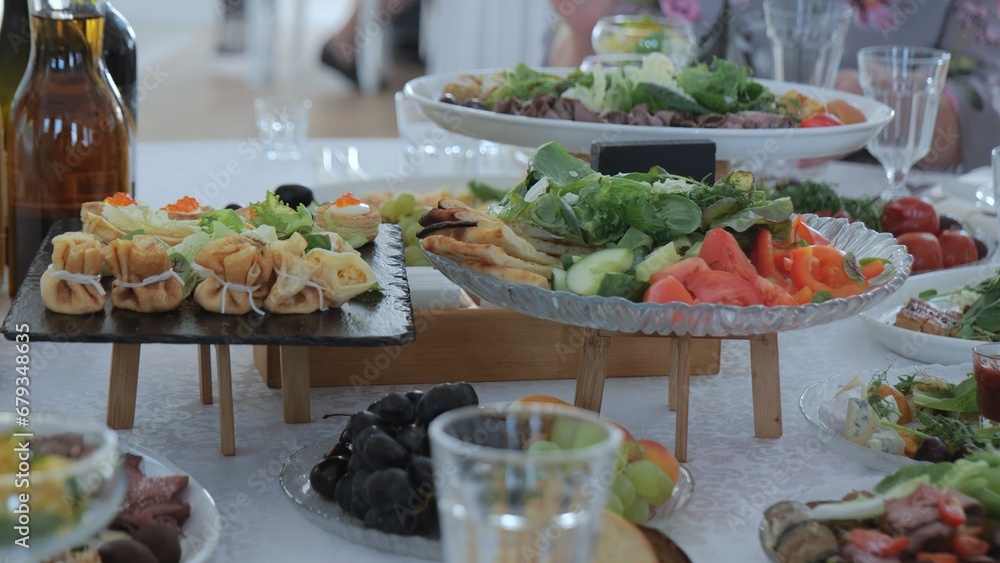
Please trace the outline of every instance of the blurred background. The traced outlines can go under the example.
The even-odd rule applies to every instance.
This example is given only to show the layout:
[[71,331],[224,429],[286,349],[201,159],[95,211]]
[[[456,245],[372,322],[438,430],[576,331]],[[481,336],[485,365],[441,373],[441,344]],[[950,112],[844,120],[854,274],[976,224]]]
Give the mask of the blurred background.
[[378,0],[174,0],[164,3],[141,0],[114,0],[114,5],[134,27],[138,44],[139,141],[255,137],[253,100],[261,95],[288,94],[310,98],[313,104],[310,120],[310,137],[367,137],[396,135],[393,96],[409,78],[432,72],[512,65],[521,62],[541,65],[544,33],[555,21],[547,1],[528,0],[414,0],[388,24],[378,21],[358,21],[358,29],[367,36],[365,64],[381,77],[380,87],[362,93],[354,82],[320,61],[320,53],[333,35],[348,25],[355,10],[367,6],[375,15],[385,3]]

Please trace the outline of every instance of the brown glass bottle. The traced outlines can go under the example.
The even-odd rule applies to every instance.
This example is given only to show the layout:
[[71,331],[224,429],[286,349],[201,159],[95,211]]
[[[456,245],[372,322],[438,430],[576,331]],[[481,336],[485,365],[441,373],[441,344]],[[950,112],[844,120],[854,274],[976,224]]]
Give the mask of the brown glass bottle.
[[130,193],[129,129],[120,96],[109,80],[103,57],[104,0],[71,0],[67,8],[64,0],[31,0],[32,47],[28,67],[15,95],[6,135],[9,241],[8,267],[11,293],[16,292],[48,229],[59,218],[78,217],[81,203],[102,199],[119,191]]

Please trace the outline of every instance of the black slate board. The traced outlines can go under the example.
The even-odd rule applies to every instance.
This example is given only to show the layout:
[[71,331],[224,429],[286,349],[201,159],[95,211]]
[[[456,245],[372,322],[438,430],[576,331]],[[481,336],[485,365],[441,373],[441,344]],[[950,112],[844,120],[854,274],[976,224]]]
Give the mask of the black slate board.
[[[46,310],[40,294],[40,278],[51,262],[52,238],[61,233],[80,229],[80,220],[68,219],[56,223],[47,236],[12,304],[0,330],[8,340],[14,340],[17,326],[26,324],[31,341],[200,344],[251,344],[305,346],[379,346],[408,344],[415,339],[413,315],[405,269],[403,247],[399,227],[383,223],[376,240],[360,249],[362,257],[374,269],[378,282],[386,289],[381,298],[359,297],[337,309],[311,314],[289,315],[223,315],[204,311],[189,297],[177,311],[157,314],[140,313],[113,308],[109,299],[104,312],[85,316],[59,314]],[[105,278],[106,289],[111,278]]]
[[695,141],[632,141],[598,142],[591,144],[591,166],[594,170],[606,175],[635,172],[647,172],[654,166],[660,166],[670,173],[681,176],[714,183],[716,166],[716,146],[714,142],[703,140]]

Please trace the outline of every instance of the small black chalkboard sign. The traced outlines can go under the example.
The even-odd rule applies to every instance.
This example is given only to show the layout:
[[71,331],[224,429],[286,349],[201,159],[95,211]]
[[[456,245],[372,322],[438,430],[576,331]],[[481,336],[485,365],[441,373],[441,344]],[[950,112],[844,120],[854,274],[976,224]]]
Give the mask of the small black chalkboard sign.
[[591,150],[591,167],[596,171],[608,175],[633,172],[645,172],[654,166],[660,166],[669,173],[714,183],[716,164],[716,143],[705,141],[640,141],[598,142],[593,144]]

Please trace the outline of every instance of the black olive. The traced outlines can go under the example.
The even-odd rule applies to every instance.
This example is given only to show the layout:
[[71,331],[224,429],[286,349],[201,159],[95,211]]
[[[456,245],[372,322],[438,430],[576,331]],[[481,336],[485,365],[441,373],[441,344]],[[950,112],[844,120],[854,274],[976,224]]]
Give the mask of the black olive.
[[181,545],[177,533],[169,527],[159,523],[152,523],[144,526],[133,535],[133,539],[147,546],[157,558],[159,563],[179,563],[182,553]]
[[235,203],[231,203],[225,206],[226,209],[237,210],[242,209],[243,206],[239,204]]
[[314,195],[311,189],[305,186],[296,184],[287,184],[277,187],[274,191],[275,195],[284,203],[296,210],[299,205],[309,206],[314,200]]
[[934,463],[945,461],[949,461],[951,457],[949,450],[945,443],[939,438],[932,436],[923,440],[914,455],[914,459],[921,461],[926,461]]
[[975,445],[970,443],[967,443],[957,448],[953,455],[953,460],[961,459],[972,453],[982,451],[982,449]]
[[441,102],[449,104],[457,104],[457,100],[454,95],[450,93],[445,93],[447,94],[442,95],[440,99]]
[[985,242],[976,237],[972,237],[972,239],[975,244],[977,251],[979,260],[985,259],[989,253],[989,250]]
[[484,110],[488,110],[487,106],[478,98],[474,98],[467,101],[463,104],[466,107],[474,109]]
[[952,215],[944,214],[939,214],[939,231],[950,230],[962,230],[962,224],[960,220]]
[[103,545],[98,549],[98,553],[102,562],[107,563],[158,563],[158,559],[146,545],[132,539],[124,539],[110,542]]

